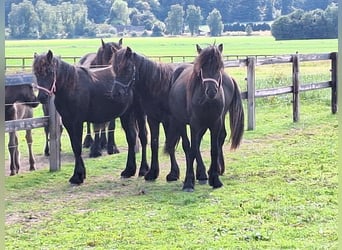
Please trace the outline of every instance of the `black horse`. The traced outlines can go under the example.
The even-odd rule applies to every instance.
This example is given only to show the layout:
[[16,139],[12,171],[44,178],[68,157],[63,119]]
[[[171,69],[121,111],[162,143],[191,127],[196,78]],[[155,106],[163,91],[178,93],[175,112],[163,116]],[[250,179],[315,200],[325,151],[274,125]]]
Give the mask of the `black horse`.
[[[132,51],[130,47],[122,48],[116,51],[113,56],[112,63],[116,81],[124,85],[132,81],[132,74],[135,82],[134,92],[136,96],[135,99],[140,103],[137,105],[142,107],[142,111],[147,115],[147,120],[150,128],[151,144],[151,148],[152,154],[150,170],[145,174],[145,180],[155,180],[159,175],[159,162],[158,158],[159,142],[159,129],[160,123],[162,123],[165,134],[168,129],[169,117],[169,108],[168,97],[171,86],[171,81],[172,75],[175,65],[170,63],[161,63],[155,62],[142,55],[140,55]],[[171,165],[171,170],[167,177],[167,181],[174,181],[179,179],[179,169],[174,155],[170,155]],[[122,174],[128,176],[133,173],[126,172]]]
[[[87,148],[91,147],[89,157],[96,157],[101,156],[101,149],[107,147],[107,154],[115,154],[120,152],[115,142],[114,129],[115,131],[115,118],[108,123],[93,124],[95,136],[94,141],[91,135],[90,124],[91,123],[87,122],[87,133],[83,143],[83,147]],[[122,38],[117,42],[109,42],[105,43],[101,38],[101,45],[96,53],[89,53],[85,55],[79,60],[78,65],[89,68],[95,68],[106,67],[111,64],[111,60],[113,53],[113,48],[121,48],[122,44]],[[108,125],[108,141],[106,135],[106,128]]]
[[[200,146],[201,140],[205,132],[209,129],[211,141],[211,164],[208,172],[209,176],[209,184],[214,188],[218,188],[223,185],[218,176],[224,172],[224,165],[222,147],[226,137],[225,120],[226,113],[229,112],[231,135],[231,149],[235,149],[240,145],[244,130],[244,114],[240,92],[239,88],[234,79],[224,72],[224,65],[222,57],[223,44],[210,46],[204,49],[197,45],[197,50],[199,54],[192,65],[183,65],[174,71],[172,83],[172,87],[169,94],[169,105],[172,116],[171,117],[166,148],[169,153],[174,154],[175,147],[180,135],[186,141],[184,149],[186,156],[187,167],[185,180],[183,187],[183,191],[193,191],[195,178],[193,164],[195,157],[197,161],[200,156]],[[197,176],[206,176],[204,165],[199,165],[197,171]],[[191,139],[191,143],[188,142],[186,131],[186,124],[190,124]]]
[[41,103],[45,103],[48,99],[48,96],[54,94],[56,98],[54,102],[57,110],[61,116],[63,124],[67,131],[69,136],[75,159],[75,166],[73,175],[69,180],[71,184],[79,184],[83,183],[86,176],[86,169],[81,155],[82,149],[82,144],[83,122],[87,121],[95,123],[103,123],[119,116],[126,135],[126,139],[128,143],[128,153],[126,165],[126,169],[136,169],[135,152],[134,148],[136,141],[136,125],[132,106],[133,100],[133,79],[127,84],[123,84],[115,82],[113,73],[111,68],[98,69],[95,71],[91,71],[87,68],[71,65],[54,56],[50,50],[45,54],[34,54],[33,71],[37,80],[37,88],[39,89],[38,98]]
[[[33,90],[32,85],[26,84],[21,84],[19,85],[11,85],[5,86],[5,121],[24,119],[33,117],[33,108],[37,107],[39,103],[37,98]],[[20,168],[20,164],[17,133],[15,132],[9,132],[9,140],[8,147],[10,155],[10,175],[14,175],[18,173]],[[34,156],[32,150],[32,139],[31,128],[26,131],[26,141],[28,146],[30,171],[35,170],[35,161]]]

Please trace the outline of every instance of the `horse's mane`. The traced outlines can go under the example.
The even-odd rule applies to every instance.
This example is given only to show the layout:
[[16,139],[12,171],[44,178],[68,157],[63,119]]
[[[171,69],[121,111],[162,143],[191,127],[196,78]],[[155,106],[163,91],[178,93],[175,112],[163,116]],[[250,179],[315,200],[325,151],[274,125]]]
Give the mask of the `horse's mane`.
[[148,88],[152,95],[157,96],[161,94],[166,93],[169,91],[171,84],[171,80],[174,67],[172,64],[157,62],[153,61],[142,55],[137,55],[139,54],[135,53],[134,54],[136,61],[136,65],[139,70],[138,81],[144,81],[147,88]]

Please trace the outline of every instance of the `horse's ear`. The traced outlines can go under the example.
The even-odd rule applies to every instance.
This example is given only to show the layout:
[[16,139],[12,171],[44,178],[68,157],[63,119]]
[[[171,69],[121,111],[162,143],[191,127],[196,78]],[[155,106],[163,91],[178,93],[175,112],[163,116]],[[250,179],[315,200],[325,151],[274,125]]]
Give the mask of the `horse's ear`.
[[201,53],[202,49],[198,44],[196,44],[196,48],[199,55]]
[[38,57],[38,55],[35,51],[34,56],[34,58]]
[[53,54],[51,50],[49,50],[47,54],[48,63],[49,62],[51,62],[53,57]]
[[103,47],[104,48],[105,47],[105,43],[101,37],[102,48]]
[[129,58],[130,57],[131,57],[133,52],[132,51],[130,47],[127,47],[125,54],[125,57]]
[[123,42],[122,43],[123,38],[121,38],[118,42],[119,45],[121,46]]
[[221,43],[218,47],[219,50],[222,55],[223,49],[223,44]]

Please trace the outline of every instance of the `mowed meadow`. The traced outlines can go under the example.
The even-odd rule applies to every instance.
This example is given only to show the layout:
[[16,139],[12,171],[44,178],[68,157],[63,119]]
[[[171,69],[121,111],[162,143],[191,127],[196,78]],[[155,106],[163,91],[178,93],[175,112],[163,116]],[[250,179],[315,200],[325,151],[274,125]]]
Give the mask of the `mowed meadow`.
[[[62,135],[62,164],[60,172],[49,172],[48,160],[43,154],[45,142],[43,128],[33,130],[33,148],[37,162],[37,171],[28,172],[27,151],[24,131],[19,132],[19,146],[21,154],[21,171],[18,176],[9,177],[8,152],[4,152],[6,173],[5,182],[5,241],[6,249],[312,249],[337,249],[337,137],[338,124],[336,115],[331,114],[329,89],[301,93],[300,121],[293,124],[291,94],[257,99],[256,112],[256,129],[252,131],[245,130],[241,147],[235,151],[230,151],[228,139],[223,147],[227,172],[221,177],[224,187],[214,190],[208,185],[196,184],[194,193],[182,192],[182,183],[185,173],[185,157],[180,145],[177,150],[177,159],[180,163],[181,177],[179,181],[171,183],[166,182],[166,176],[169,170],[169,158],[163,153],[164,133],[160,139],[160,177],[154,182],[145,182],[143,178],[119,179],[126,162],[127,144],[118,119],[115,137],[120,150],[120,154],[108,155],[103,151],[103,156],[95,159],[88,157],[89,149],[82,149],[87,172],[85,183],[79,186],[69,186],[68,179],[72,174],[74,165],[72,151],[66,131]],[[270,36],[245,36],[220,37],[124,38],[123,44],[132,48],[135,52],[149,56],[196,56],[196,44],[205,45],[224,43],[224,55],[279,55],[299,53],[327,53],[337,51],[337,40],[274,41]],[[90,52],[95,52],[100,45],[100,39],[79,39],[75,40],[5,41],[6,57],[18,56],[29,57],[51,49],[57,56],[81,56]],[[257,66],[256,73],[257,89],[291,85],[291,64]],[[326,81],[330,79],[330,62],[301,63],[300,78],[303,83]],[[242,90],[246,89],[246,67],[226,69],[239,83]],[[210,161],[210,141],[208,132],[202,141],[201,150],[206,166]],[[35,116],[42,116],[40,105],[35,111]],[[118,37],[103,39],[107,41],[118,41]],[[248,121],[245,101],[245,120]],[[137,164],[141,154],[137,154]]]

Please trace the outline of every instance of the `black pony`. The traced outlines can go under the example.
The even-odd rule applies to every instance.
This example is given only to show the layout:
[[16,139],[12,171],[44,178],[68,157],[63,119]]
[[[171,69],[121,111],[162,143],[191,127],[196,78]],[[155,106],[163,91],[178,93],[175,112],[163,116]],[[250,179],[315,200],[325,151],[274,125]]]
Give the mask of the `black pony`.
[[[112,63],[116,81],[124,85],[129,83],[132,79],[132,74],[135,81],[135,85],[134,89],[135,97],[141,107],[143,112],[147,115],[147,120],[150,128],[151,144],[151,148],[152,154],[150,170],[145,175],[145,180],[155,180],[159,175],[159,162],[158,158],[159,142],[159,127],[161,122],[165,132],[168,130],[169,114],[169,108],[168,97],[171,86],[171,81],[172,75],[175,65],[155,62],[142,55],[140,55],[132,51],[130,47],[115,50]],[[179,169],[174,155],[170,155],[171,163],[171,170],[167,177],[167,181],[174,181],[179,179]],[[125,172],[124,174],[128,177],[133,173]]]
[[[83,143],[83,147],[87,148],[91,147],[89,157],[96,157],[101,156],[101,149],[107,147],[107,154],[115,154],[120,152],[115,142],[114,132],[115,128],[115,118],[108,123],[94,124],[93,123],[95,136],[94,141],[91,135],[90,127],[90,123],[87,121],[87,133]],[[113,53],[113,48],[121,48],[122,44],[122,38],[117,42],[109,42],[105,43],[101,38],[101,46],[98,48],[97,53],[89,53],[85,55],[79,60],[78,65],[89,68],[97,68],[106,67],[111,64],[111,60]],[[108,125],[108,141],[106,135],[106,128]]]
[[48,99],[48,96],[54,94],[55,98],[54,102],[57,110],[61,116],[63,124],[67,131],[69,136],[75,159],[75,166],[73,175],[69,180],[71,184],[79,184],[83,183],[86,176],[86,171],[81,154],[82,150],[82,144],[83,122],[87,121],[95,123],[103,123],[119,116],[126,135],[126,139],[128,143],[128,153],[126,165],[126,169],[136,169],[135,153],[134,148],[136,141],[136,127],[132,109],[133,97],[133,86],[134,79],[127,84],[123,84],[114,82],[114,76],[111,68],[98,69],[94,71],[81,67],[71,65],[54,56],[50,50],[45,54],[34,54],[33,71],[37,80],[37,88],[39,89],[38,98],[41,103],[45,103]]
[[[33,108],[37,107],[39,103],[31,85],[27,84],[21,84],[19,85],[11,85],[5,86],[5,121],[24,119],[33,117]],[[8,147],[10,155],[10,175],[14,175],[18,173],[20,168],[20,163],[18,145],[18,140],[16,131],[12,131],[14,132],[9,132],[9,140]],[[32,139],[31,128],[26,131],[26,141],[28,146],[30,171],[35,170],[35,161],[34,156],[32,150]]]
[[[223,186],[218,176],[224,172],[224,165],[222,147],[226,136],[225,121],[225,116],[228,111],[230,115],[231,143],[231,148],[236,149],[239,145],[241,141],[244,129],[244,114],[240,92],[239,88],[234,79],[224,72],[224,65],[222,57],[223,46],[221,43],[219,46],[213,45],[203,49],[197,44],[198,55],[193,64],[183,65],[176,69],[173,76],[172,85],[169,95],[169,103],[171,114],[170,124],[168,134],[168,139],[166,143],[166,150],[173,155],[179,136],[182,136],[183,146],[186,156],[187,169],[183,189],[185,191],[193,191],[195,179],[193,165],[194,160],[200,158],[200,146],[201,140],[205,132],[209,129],[211,141],[211,164],[208,172],[209,176],[209,183],[214,189]],[[202,178],[206,176],[204,165],[199,164],[197,171],[197,178]],[[191,143],[188,142],[186,131],[186,124],[190,124],[191,139]]]

